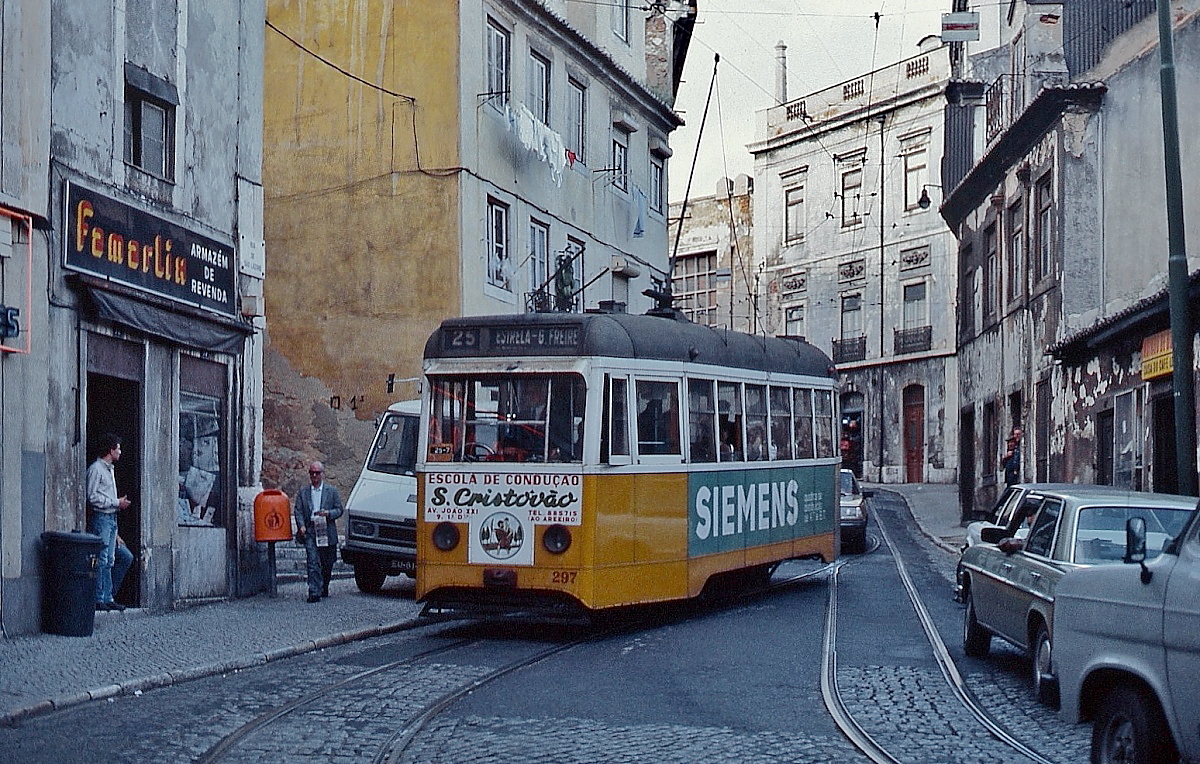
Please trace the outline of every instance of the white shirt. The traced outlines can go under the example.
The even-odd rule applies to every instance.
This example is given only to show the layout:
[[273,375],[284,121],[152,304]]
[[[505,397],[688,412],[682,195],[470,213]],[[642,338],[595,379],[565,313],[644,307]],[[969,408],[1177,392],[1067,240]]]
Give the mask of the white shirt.
[[310,488],[313,507],[311,517],[315,519],[322,507],[321,503],[323,487],[323,481],[320,485]]

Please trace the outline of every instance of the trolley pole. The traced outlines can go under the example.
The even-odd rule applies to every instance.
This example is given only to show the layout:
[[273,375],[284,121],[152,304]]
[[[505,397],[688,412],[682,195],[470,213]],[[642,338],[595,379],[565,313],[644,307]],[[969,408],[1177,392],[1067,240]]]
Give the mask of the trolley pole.
[[1197,496],[1196,430],[1194,380],[1193,328],[1187,296],[1188,280],[1176,85],[1170,0],[1157,0],[1161,67],[1160,76],[1163,127],[1169,257],[1168,262],[1170,323],[1173,349],[1173,389],[1176,459],[1179,495]]

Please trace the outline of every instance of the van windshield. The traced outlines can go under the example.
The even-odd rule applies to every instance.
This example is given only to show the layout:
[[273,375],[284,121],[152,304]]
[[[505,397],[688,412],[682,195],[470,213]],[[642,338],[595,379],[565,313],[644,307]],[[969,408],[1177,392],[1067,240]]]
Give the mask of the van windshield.
[[368,462],[367,470],[398,475],[415,475],[419,423],[420,419],[416,416],[389,412],[385,415],[375,439]]

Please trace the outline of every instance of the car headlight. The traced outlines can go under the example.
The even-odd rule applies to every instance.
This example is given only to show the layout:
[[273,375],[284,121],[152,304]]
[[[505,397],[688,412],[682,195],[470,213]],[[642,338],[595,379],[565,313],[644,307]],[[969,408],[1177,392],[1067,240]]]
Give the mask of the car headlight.
[[352,536],[369,538],[377,536],[377,527],[375,523],[361,520],[353,520],[350,524],[350,535]]

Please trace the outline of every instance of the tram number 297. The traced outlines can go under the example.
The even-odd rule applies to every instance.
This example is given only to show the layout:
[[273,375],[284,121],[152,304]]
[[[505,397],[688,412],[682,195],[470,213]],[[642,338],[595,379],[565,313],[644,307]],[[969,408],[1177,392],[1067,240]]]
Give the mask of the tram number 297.
[[577,576],[577,571],[567,570],[556,570],[552,572],[552,583],[567,585],[574,584]]

